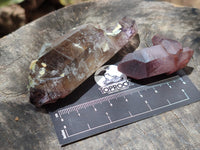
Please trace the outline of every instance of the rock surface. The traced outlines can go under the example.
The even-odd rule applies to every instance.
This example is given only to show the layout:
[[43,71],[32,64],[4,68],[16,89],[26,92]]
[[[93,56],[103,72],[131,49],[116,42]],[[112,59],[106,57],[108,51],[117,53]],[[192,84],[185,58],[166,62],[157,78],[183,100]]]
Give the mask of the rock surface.
[[155,35],[152,39],[153,46],[139,50],[133,52],[126,55],[118,65],[118,70],[130,77],[136,79],[143,79],[151,77],[162,74],[171,74],[183,68],[187,65],[190,60],[192,56],[194,51],[188,47],[184,48],[183,49],[182,44],[174,40],[169,39],[165,39],[165,38],[158,35]]
[[[99,2],[90,2],[64,8],[50,14],[25,26],[13,33],[5,37],[0,40],[0,138],[0,149],[6,149],[13,150],[17,149],[24,150],[30,149],[55,150],[61,149],[59,144],[52,124],[49,115],[37,109],[29,103],[29,97],[27,89],[29,69],[29,65],[31,61],[37,58],[39,51],[44,43],[52,42],[57,38],[65,33],[70,29],[78,25],[86,23],[99,23],[103,28],[109,25],[115,25],[119,19],[125,16],[130,16],[135,19],[138,25],[141,43],[139,49],[150,46],[151,37],[157,33],[168,36],[166,38],[176,39],[182,43],[184,47],[187,46],[194,50],[194,54],[192,59],[185,70],[188,72],[193,68],[192,72],[189,77],[200,90],[200,43],[200,10],[191,8],[177,8],[167,3],[155,2],[150,2],[138,0],[120,0],[110,1],[104,0]],[[162,149],[200,149],[200,101],[193,104],[135,123],[87,139],[67,146],[62,148],[69,150],[80,149],[84,150],[89,149],[104,149],[108,150],[115,149],[134,149],[138,150],[149,149],[153,149],[157,150]],[[19,121],[14,121],[17,116]]]

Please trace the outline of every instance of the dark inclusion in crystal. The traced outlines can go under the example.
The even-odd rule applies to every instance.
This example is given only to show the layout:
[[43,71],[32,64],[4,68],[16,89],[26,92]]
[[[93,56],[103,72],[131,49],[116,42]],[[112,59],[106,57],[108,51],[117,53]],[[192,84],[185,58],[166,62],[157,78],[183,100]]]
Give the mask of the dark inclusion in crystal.
[[48,103],[52,103],[56,101],[60,98],[64,98],[69,94],[82,83],[91,75],[102,65],[106,62],[112,57],[137,34],[137,30],[136,26],[135,21],[129,18],[125,17],[111,30],[107,31],[107,32],[91,24],[87,24],[77,27],[69,32],[65,35],[60,38],[55,42],[48,48],[43,53],[39,58],[31,63],[30,68],[31,70],[29,78],[30,92],[30,102],[38,107]]
[[127,54],[118,65],[118,70],[130,77],[134,78],[135,79],[142,79],[162,74],[167,73],[165,74],[170,74],[175,72],[180,69],[184,68],[190,60],[193,54],[193,50],[187,47],[183,48],[181,44],[175,40],[167,39],[157,35],[156,35],[152,38],[152,42],[154,46],[148,48],[140,49],[142,50],[137,50],[132,53]]

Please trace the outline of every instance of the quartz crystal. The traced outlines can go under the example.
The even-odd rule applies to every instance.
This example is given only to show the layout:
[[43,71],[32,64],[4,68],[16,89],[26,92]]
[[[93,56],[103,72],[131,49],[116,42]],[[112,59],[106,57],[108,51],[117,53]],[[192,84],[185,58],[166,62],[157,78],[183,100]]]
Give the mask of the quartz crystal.
[[162,74],[164,73],[169,74],[176,72],[176,71],[185,67],[189,61],[193,54],[193,50],[187,47],[182,49],[182,45],[178,42],[174,40],[164,38],[158,35],[156,35],[152,38],[152,42],[154,46],[135,51],[126,55],[119,64],[118,66],[118,70],[130,77],[134,78],[135,79],[142,79]]
[[137,30],[136,26],[135,21],[129,18],[125,17],[117,23],[117,26],[107,32],[90,24],[86,24],[75,28],[70,31],[65,35],[60,38],[44,51],[41,52],[41,56],[36,60],[31,63],[30,68],[31,72],[29,77],[30,95],[30,102],[36,106],[39,107],[45,104],[54,102],[61,98],[65,97],[69,94],[82,83],[91,75],[102,65],[118,52],[122,47],[128,43],[129,39],[133,38],[137,34]]

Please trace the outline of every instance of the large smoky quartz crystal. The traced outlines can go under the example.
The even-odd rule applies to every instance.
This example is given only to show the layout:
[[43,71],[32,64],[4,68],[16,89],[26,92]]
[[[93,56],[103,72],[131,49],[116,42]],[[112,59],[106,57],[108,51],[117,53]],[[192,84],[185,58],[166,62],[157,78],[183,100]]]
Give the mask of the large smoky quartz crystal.
[[39,58],[31,63],[30,68],[31,70],[29,78],[30,90],[30,102],[36,106],[39,107],[45,104],[54,102],[61,98],[65,97],[69,94],[82,83],[91,75],[102,65],[112,57],[125,45],[129,42],[129,39],[133,38],[137,33],[135,21],[129,18],[125,17],[117,23],[117,26],[108,32],[96,27],[91,24],[87,24],[77,27],[69,32],[54,43],[53,42],[52,46],[45,50]]

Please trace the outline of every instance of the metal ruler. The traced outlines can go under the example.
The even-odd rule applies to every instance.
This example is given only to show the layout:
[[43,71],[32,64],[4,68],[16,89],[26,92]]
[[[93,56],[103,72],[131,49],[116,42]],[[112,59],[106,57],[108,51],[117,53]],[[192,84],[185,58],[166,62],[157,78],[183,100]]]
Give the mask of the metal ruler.
[[[194,102],[200,100],[200,93],[187,76],[182,73],[184,72],[180,72],[169,77],[163,76],[156,77],[154,81],[149,83],[145,83],[134,81],[130,81],[130,85],[128,89],[125,89],[121,91],[110,94],[102,94],[95,83],[92,77],[83,84],[74,92],[71,95],[61,102],[57,106],[50,109],[50,113],[59,141],[61,145],[65,145],[96,134],[100,133],[125,125],[174,109]],[[72,104],[68,103],[72,101]]]

